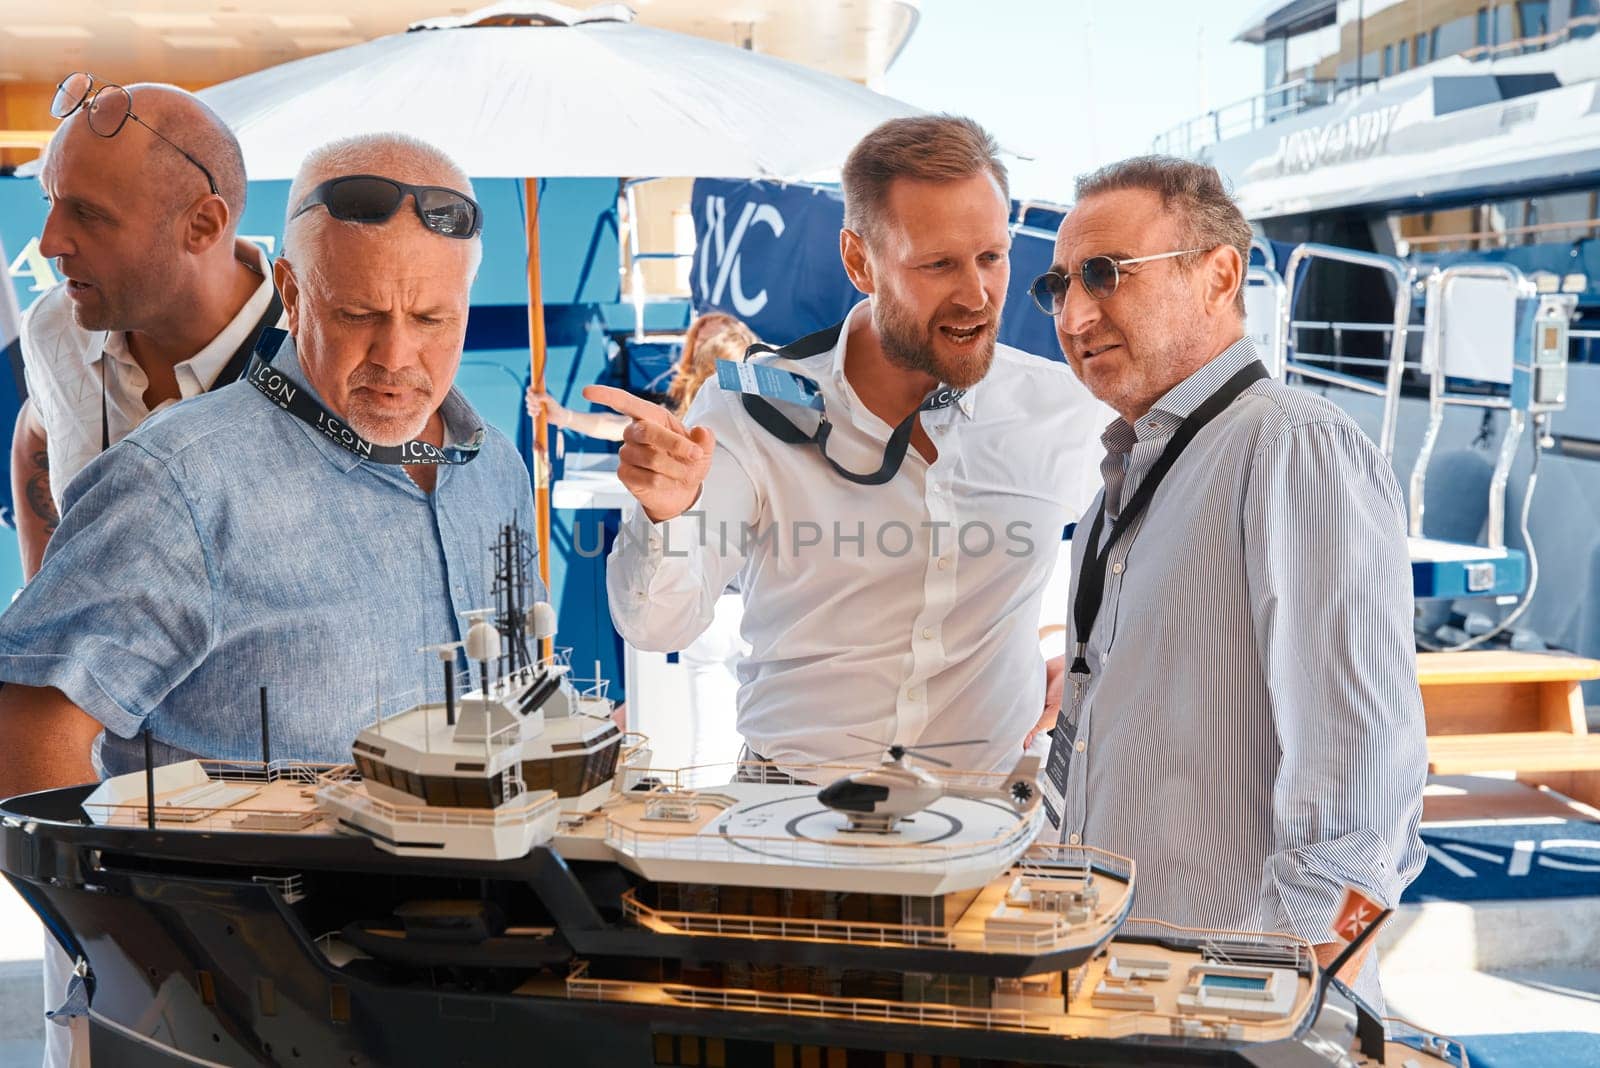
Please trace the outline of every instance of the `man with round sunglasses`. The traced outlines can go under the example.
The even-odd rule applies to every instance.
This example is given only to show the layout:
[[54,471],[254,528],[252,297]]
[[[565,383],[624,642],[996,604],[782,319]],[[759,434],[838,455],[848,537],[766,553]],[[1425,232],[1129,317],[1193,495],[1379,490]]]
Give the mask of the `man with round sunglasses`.
[[665,651],[683,649],[711,622],[718,597],[736,575],[745,608],[737,726],[752,756],[807,779],[800,766],[862,758],[873,742],[952,746],[939,757],[972,770],[1010,770],[1043,709],[1060,700],[1039,649],[1040,606],[1064,530],[1092,494],[1091,472],[1081,463],[1104,412],[1060,364],[996,343],[1011,267],[1006,173],[991,136],[969,119],[929,116],[889,121],[862,138],[843,166],[842,265],[864,298],[843,321],[776,351],[757,351],[731,376],[701,390],[684,420],[617,390],[591,386],[584,395],[633,417],[620,452],[619,475],[636,499],[607,561],[612,621],[635,647]]
[[218,116],[190,93],[164,85],[115,86],[78,72],[60,83],[51,112],[63,121],[44,152],[39,182],[50,206],[40,238],[40,252],[53,259],[64,280],[34,301],[22,320],[21,347],[29,396],[19,416],[13,440],[12,473],[25,578],[37,571],[69,482],[86,464],[157,410],[238,378],[260,331],[278,325],[281,315],[264,250],[236,236],[247,188],[239,144]]
[[[291,188],[283,253],[273,266],[289,328],[264,337],[243,380],[159,414],[87,468],[68,490],[62,522],[43,568],[0,620],[0,796],[141,768],[145,733],[160,764],[195,756],[260,760],[259,689],[265,687],[272,711],[272,756],[317,761],[346,760],[350,740],[376,715],[375,701],[392,712],[443,693],[435,659],[414,650],[460,630],[462,613],[494,603],[483,555],[509,521],[531,523],[534,512],[529,475],[511,441],[485,425],[453,385],[462,354],[471,285],[482,254],[470,181],[443,152],[400,134],[337,141],[310,154]],[[412,207],[416,188],[451,189],[464,225],[431,225]],[[386,205],[336,196],[341,176],[380,175],[393,181]],[[298,211],[316,189],[326,193],[313,211]]]
[[[1332,928],[1347,885],[1392,908],[1425,859],[1417,832],[1427,760],[1412,638],[1412,603],[1404,508],[1388,461],[1345,413],[1316,394],[1269,379],[1245,331],[1243,288],[1252,232],[1213,167],[1184,160],[1146,156],[1114,164],[1083,178],[1057,237],[1053,267],[1031,285],[1077,377],[1119,415],[1103,433],[1103,491],[1074,534],[1066,698],[1054,723],[1044,791],[1062,843],[1092,845],[1135,858],[1140,868],[1139,914],[1198,928],[1287,931],[1310,940],[1324,966],[1338,955]],[[1375,959],[1355,959],[1340,970],[1368,1000],[1379,1000]]]

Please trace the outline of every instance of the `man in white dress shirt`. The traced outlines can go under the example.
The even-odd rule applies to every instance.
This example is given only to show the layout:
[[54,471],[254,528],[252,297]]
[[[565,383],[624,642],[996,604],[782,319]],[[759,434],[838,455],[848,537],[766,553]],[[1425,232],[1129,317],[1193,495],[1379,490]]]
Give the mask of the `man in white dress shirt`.
[[29,396],[17,421],[12,450],[12,476],[25,578],[37,572],[67,485],[94,457],[137,427],[152,412],[238,377],[259,328],[278,325],[280,313],[264,251],[236,237],[247,183],[239,144],[218,116],[188,92],[162,85],[102,86],[87,75],[71,75],[62,85],[56,110],[68,113],[45,152],[39,180],[50,207],[40,239],[41,252],[54,260],[64,280],[35,300],[22,320],[21,345]]
[[993,140],[970,120],[944,116],[891,120],[853,149],[842,174],[846,213],[840,253],[852,283],[867,297],[840,324],[756,360],[738,388],[704,388],[682,424],[659,408],[603,386],[585,394],[634,417],[620,453],[619,476],[636,498],[608,562],[612,618],[625,639],[646,650],[681,650],[708,625],[717,599],[735,576],[746,605],[742,631],[752,650],[740,667],[738,726],[752,754],[791,769],[860,754],[878,744],[972,743],[936,754],[960,768],[1005,770],[1017,761],[1043,708],[1060,704],[1059,663],[1049,673],[1039,651],[1039,606],[1064,530],[1093,495],[1094,437],[1109,416],[1063,365],[995,343],[1009,278],[1009,197]]

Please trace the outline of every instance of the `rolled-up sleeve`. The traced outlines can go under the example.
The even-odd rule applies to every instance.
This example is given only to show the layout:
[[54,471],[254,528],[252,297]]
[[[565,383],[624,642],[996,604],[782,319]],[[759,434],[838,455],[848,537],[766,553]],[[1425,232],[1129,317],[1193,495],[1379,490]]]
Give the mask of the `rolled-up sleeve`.
[[1273,796],[1275,851],[1265,860],[1260,918],[1268,929],[1290,930],[1315,943],[1328,942],[1345,885],[1354,885],[1393,907],[1426,858],[1418,833],[1427,763],[1424,720],[1417,680],[1412,628],[1413,603],[1403,504],[1392,471],[1378,450],[1355,427],[1319,421],[1288,429],[1259,450],[1251,467],[1243,520],[1251,607],[1281,755]]
[[0,681],[40,687],[55,687],[116,735],[132,738],[165,697],[208,655],[215,634],[213,573],[189,503],[165,465],[131,442],[123,442],[95,460],[68,486],[62,523],[51,539],[42,568],[0,618]]

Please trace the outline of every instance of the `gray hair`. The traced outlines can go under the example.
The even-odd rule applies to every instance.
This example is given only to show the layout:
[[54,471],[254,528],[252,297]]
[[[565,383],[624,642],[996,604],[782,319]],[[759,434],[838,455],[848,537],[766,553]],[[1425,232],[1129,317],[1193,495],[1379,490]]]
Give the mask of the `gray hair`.
[[[1219,172],[1210,165],[1168,156],[1148,155],[1112,163],[1078,179],[1075,192],[1078,200],[1097,194],[1134,189],[1151,191],[1160,198],[1163,209],[1178,219],[1187,246],[1209,250],[1224,244],[1236,249],[1241,259],[1241,281],[1248,266],[1253,233]],[[1241,316],[1245,314],[1243,287],[1242,283],[1234,305]],[[1182,269],[1191,269],[1196,260],[1192,255],[1177,260]]]
[[[311,151],[301,164],[289,192],[283,238],[283,254],[291,263],[315,270],[313,260],[320,247],[322,234],[328,226],[362,226],[332,219],[325,210],[315,210],[296,217],[295,211],[318,184],[331,178],[351,174],[378,174],[413,183],[444,185],[477,199],[470,178],[452,158],[435,146],[401,132],[356,135],[330,142]],[[482,235],[472,238],[471,275],[475,276],[482,259]],[[408,203],[401,210],[412,210]]]

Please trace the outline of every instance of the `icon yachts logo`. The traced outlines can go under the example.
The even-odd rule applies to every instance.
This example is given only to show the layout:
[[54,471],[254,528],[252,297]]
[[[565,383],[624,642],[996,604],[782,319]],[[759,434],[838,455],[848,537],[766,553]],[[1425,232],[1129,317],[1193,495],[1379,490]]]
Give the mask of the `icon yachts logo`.
[[768,292],[763,288],[753,295],[747,294],[742,276],[742,243],[755,226],[766,226],[775,237],[781,237],[785,229],[784,217],[773,204],[750,201],[745,203],[730,233],[727,224],[727,198],[709,195],[706,199],[703,250],[699,265],[699,287],[706,300],[712,305],[723,305],[725,294],[739,317],[750,318],[759,313],[768,303]]

